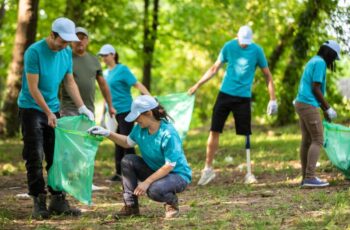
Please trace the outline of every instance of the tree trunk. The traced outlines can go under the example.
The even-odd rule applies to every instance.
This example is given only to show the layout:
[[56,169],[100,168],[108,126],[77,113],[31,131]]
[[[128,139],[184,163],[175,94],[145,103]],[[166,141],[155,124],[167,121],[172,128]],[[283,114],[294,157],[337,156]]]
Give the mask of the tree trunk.
[[77,26],[84,26],[82,25],[81,25],[83,18],[85,8],[84,8],[86,5],[86,0],[67,0],[66,2],[65,17],[66,17],[72,20],[76,25]]
[[313,25],[319,18],[319,14],[321,10],[325,11],[328,15],[333,10],[337,3],[332,3],[324,2],[321,0],[308,0],[306,10],[299,16],[298,31],[293,41],[293,51],[290,56],[289,61],[281,81],[284,83],[280,86],[284,89],[279,89],[281,101],[278,113],[277,122],[278,125],[284,125],[290,123],[294,121],[295,112],[292,103],[296,95],[299,81],[300,79],[302,68],[305,63],[307,56],[307,52],[309,48],[309,43],[310,29]]
[[143,62],[144,60],[143,69],[143,83],[150,92],[151,88],[151,72],[152,66],[153,56],[155,45],[157,38],[158,17],[159,7],[159,0],[154,0],[153,4],[152,23],[152,27],[149,26],[149,18],[148,20],[149,15],[148,11],[149,5],[149,0],[145,0],[144,11],[144,28],[143,51]]
[[20,0],[19,5],[17,27],[15,38],[15,43],[13,49],[13,55],[8,77],[7,76],[6,90],[3,107],[1,111],[0,118],[0,133],[5,134],[10,137],[15,135],[18,131],[19,125],[17,99],[21,85],[21,79],[23,68],[23,57],[24,53],[28,46],[34,42],[36,33],[37,24],[38,8],[39,0]]

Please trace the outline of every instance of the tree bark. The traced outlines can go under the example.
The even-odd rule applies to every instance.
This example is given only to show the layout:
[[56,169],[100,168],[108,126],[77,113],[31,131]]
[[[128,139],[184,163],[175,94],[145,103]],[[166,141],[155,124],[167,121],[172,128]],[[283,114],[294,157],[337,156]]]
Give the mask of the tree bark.
[[66,17],[72,20],[76,25],[77,26],[83,26],[82,23],[84,12],[87,0],[67,0],[66,2],[65,17]]
[[158,19],[159,5],[159,0],[154,0],[153,4],[152,21],[152,25],[150,28],[149,23],[149,14],[148,10],[149,6],[149,0],[145,0],[144,9],[144,27],[143,50],[143,62],[144,60],[143,69],[143,81],[142,81],[146,88],[150,91],[151,89],[151,72],[152,68],[153,56],[155,45],[157,38]]
[[[1,31],[2,27],[6,11],[5,8],[5,0],[3,0],[0,7],[0,29]],[[5,77],[4,76],[0,76],[0,106],[2,102],[2,98],[3,94],[2,93],[4,88],[3,85]],[[0,57],[0,68],[4,67],[3,66],[3,59],[1,55]],[[1,44],[1,40],[0,42]]]
[[7,80],[6,85],[6,91],[3,105],[0,116],[0,133],[6,135],[10,137],[15,135],[18,131],[19,125],[18,112],[17,99],[21,85],[21,79],[23,68],[23,56],[25,51],[35,40],[36,31],[37,27],[37,21],[39,0],[20,0],[18,13],[17,28],[15,36],[15,43],[13,49],[13,55]]

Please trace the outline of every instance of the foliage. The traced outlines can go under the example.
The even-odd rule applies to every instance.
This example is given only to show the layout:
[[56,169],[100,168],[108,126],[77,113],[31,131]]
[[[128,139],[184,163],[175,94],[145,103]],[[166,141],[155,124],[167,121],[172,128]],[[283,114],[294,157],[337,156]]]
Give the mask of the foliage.
[[[316,53],[321,43],[328,38],[339,39],[343,45],[349,43],[349,38],[346,28],[342,22],[349,22],[349,5],[334,8],[337,1],[331,0],[322,1],[278,0],[249,0],[245,1],[227,0],[220,1],[214,0],[161,0],[160,4],[158,33],[152,67],[152,95],[163,95],[171,93],[184,92],[197,81],[215,61],[220,50],[226,41],[234,38],[240,26],[244,24],[250,25],[253,29],[255,42],[262,46],[268,59],[285,38],[283,51],[278,58],[273,74],[279,103],[283,107],[291,107],[290,101],[284,98],[295,98],[298,82],[305,62]],[[69,7],[76,7],[82,2],[83,12],[79,20],[79,25],[87,28],[90,33],[90,43],[89,50],[95,54],[103,44],[109,43],[115,46],[119,54],[122,63],[128,65],[141,82],[143,62],[142,50],[144,1],[140,0],[131,1],[123,0],[114,1],[106,0],[76,0],[72,1],[62,0],[55,1],[40,1],[40,14],[37,31],[37,40],[46,37],[50,31],[52,21],[59,16],[64,16]],[[7,0],[6,13],[0,36],[0,94],[3,90],[6,73],[10,61],[17,17],[17,0]],[[197,126],[207,123],[211,115],[212,108],[221,83],[224,70],[198,90],[192,125]],[[258,69],[253,90],[253,114],[255,119],[264,123],[274,123],[277,118],[270,118],[265,115],[266,106],[269,99],[263,75]],[[305,31],[299,32],[301,22],[306,19],[300,16],[307,10],[309,2],[321,2],[319,15],[312,25],[306,27]],[[329,81],[328,100],[337,104],[341,114],[346,114],[348,110],[339,97],[334,81]],[[350,61],[342,61],[338,66],[337,76],[350,76],[346,67]],[[297,52],[293,45],[301,43],[296,40],[298,32],[309,45]],[[301,64],[296,65],[290,76],[285,76],[290,61],[294,60]],[[283,37],[290,29],[294,31],[291,36]],[[286,84],[288,78],[294,78],[291,86]],[[306,55],[291,58],[300,52],[306,52]]]

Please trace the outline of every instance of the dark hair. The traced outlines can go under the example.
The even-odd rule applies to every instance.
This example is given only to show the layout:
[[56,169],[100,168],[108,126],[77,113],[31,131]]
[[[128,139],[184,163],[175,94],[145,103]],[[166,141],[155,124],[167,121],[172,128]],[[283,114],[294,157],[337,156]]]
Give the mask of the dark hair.
[[156,108],[152,109],[151,111],[156,120],[160,121],[161,120],[163,119],[167,121],[172,120],[173,122],[173,120],[168,114],[163,107],[159,104]]
[[[331,71],[335,71],[335,61],[337,57],[337,53],[333,49],[326,45],[322,45],[319,49],[317,55],[324,59],[324,62],[325,60],[327,66]],[[325,42],[328,43],[328,41]]]
[[52,32],[54,36],[54,38],[60,37],[58,36],[60,35],[56,32],[52,31]]
[[115,53],[114,56],[115,54],[114,59],[115,63],[118,64],[119,62],[119,55],[116,51]]

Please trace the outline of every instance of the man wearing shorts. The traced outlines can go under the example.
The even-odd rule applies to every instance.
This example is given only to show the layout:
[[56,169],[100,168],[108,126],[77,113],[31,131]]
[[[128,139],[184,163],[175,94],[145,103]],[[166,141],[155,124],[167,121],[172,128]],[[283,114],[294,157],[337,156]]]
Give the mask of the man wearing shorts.
[[212,167],[215,152],[218,150],[219,142],[219,136],[222,132],[227,118],[231,111],[234,117],[236,129],[236,134],[248,136],[251,135],[251,92],[256,66],[260,67],[265,77],[270,97],[270,100],[266,111],[270,115],[277,113],[277,102],[275,96],[273,79],[266,60],[263,49],[252,41],[253,33],[249,26],[242,26],[239,30],[237,38],[226,43],[222,49],[216,62],[202,77],[197,83],[188,90],[189,95],[194,94],[198,88],[213,77],[226,62],[227,66],[223,81],[213,109],[212,119],[212,123],[207,143],[206,156],[206,163],[199,181],[197,185],[206,185],[215,178],[215,173]]

